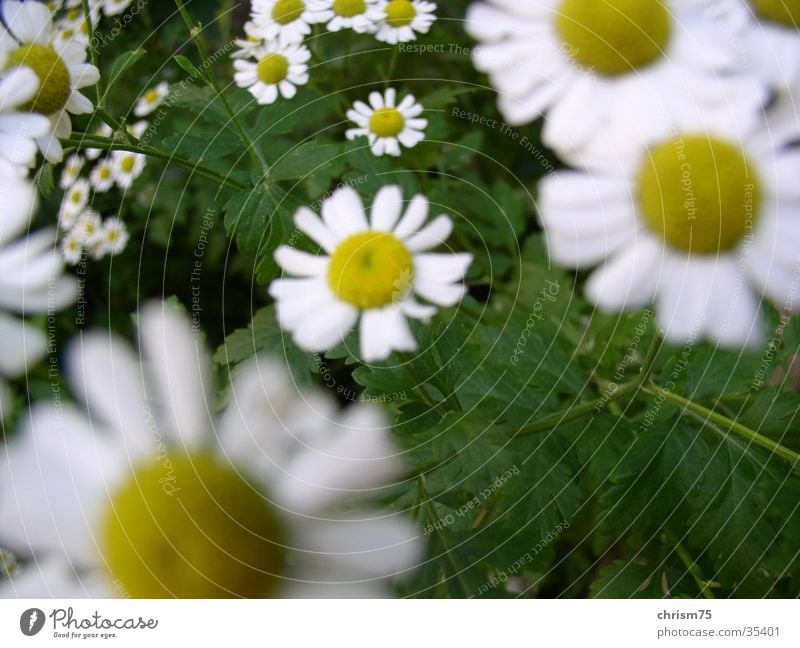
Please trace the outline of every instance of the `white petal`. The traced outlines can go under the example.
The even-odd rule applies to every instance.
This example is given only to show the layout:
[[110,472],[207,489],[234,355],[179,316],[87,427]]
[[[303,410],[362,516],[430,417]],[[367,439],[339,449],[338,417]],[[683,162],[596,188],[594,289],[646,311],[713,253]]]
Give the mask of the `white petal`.
[[429,207],[429,203],[427,198],[421,194],[413,197],[403,216],[394,232],[395,236],[401,239],[405,239],[412,234],[417,232],[424,223],[428,213]]
[[451,219],[445,215],[440,215],[415,234],[406,239],[405,243],[408,249],[412,252],[418,252],[430,249],[436,247],[444,242],[450,235],[453,229],[453,224]]
[[279,266],[286,272],[295,276],[304,277],[314,277],[324,275],[327,271],[329,263],[329,258],[325,256],[315,255],[305,252],[296,249],[288,246],[282,245],[275,251],[275,259]]
[[37,362],[45,355],[47,348],[47,341],[43,332],[28,324],[23,320],[4,313],[0,312],[0,374],[10,377],[17,377],[22,375],[28,367]]
[[363,204],[357,192],[349,186],[339,189],[329,198],[323,202],[322,211],[322,219],[330,229],[342,238],[368,229],[367,221]]
[[585,287],[587,297],[600,308],[611,311],[617,311],[629,308],[641,308],[652,302],[655,292],[662,263],[663,247],[658,241],[647,236],[644,240],[633,242],[591,275]]
[[402,212],[404,201],[402,191],[400,187],[396,185],[388,185],[381,188],[376,195],[371,208],[371,225],[372,229],[381,231],[392,232]]

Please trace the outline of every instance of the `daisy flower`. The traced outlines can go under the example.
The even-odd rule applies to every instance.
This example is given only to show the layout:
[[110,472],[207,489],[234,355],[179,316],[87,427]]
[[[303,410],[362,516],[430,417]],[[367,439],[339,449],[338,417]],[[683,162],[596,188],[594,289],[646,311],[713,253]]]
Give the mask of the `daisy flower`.
[[74,154],[66,159],[60,178],[59,187],[62,189],[66,190],[72,186],[79,177],[81,171],[85,164],[85,159],[79,154]]
[[434,3],[424,0],[381,0],[379,6],[381,19],[377,27],[376,39],[390,44],[403,43],[417,39],[417,34],[426,34],[436,19],[435,12],[438,6]]
[[113,151],[111,157],[111,161],[113,168],[114,179],[118,187],[124,190],[129,188],[136,179],[140,176],[144,169],[146,164],[146,155],[124,151]]
[[90,209],[85,209],[77,218],[73,227],[69,234],[77,237],[83,247],[90,248],[95,241],[101,238],[102,222],[100,215],[94,210]]
[[800,79],[800,6],[786,0],[717,0],[705,8],[717,19],[725,21],[732,35],[741,41],[741,47],[746,57],[746,65],[752,68],[758,76],[775,88],[781,88],[794,83]]
[[102,7],[104,15],[109,16],[118,15],[127,9],[131,4],[133,0],[103,0]]
[[389,594],[388,582],[412,568],[420,556],[421,534],[403,515],[357,505],[354,498],[390,484],[401,469],[382,410],[361,403],[341,413],[322,392],[299,393],[285,368],[267,357],[256,358],[243,365],[231,384],[228,407],[216,419],[209,417],[214,397],[206,355],[187,318],[163,304],[146,306],[139,318],[144,361],[123,341],[98,333],[87,333],[68,350],[67,360],[73,389],[86,405],[86,412],[66,405],[60,413],[50,405],[35,405],[23,428],[0,451],[0,543],[34,559],[0,586],[0,597],[116,597],[121,593],[134,598],[372,597]]
[[424,139],[424,130],[427,126],[427,120],[419,117],[423,112],[423,106],[415,101],[413,95],[408,95],[396,106],[396,89],[388,88],[383,95],[378,92],[372,92],[369,97],[370,106],[358,100],[347,113],[347,117],[357,124],[357,128],[347,130],[346,135],[347,139],[352,140],[360,136],[367,136],[372,152],[378,156],[384,155],[399,156],[401,152],[400,144],[411,149]]
[[294,98],[298,86],[305,85],[309,79],[307,62],[311,56],[310,50],[303,45],[280,45],[276,43],[269,43],[255,52],[256,61],[241,59],[234,60],[234,79],[238,87],[247,89],[256,99],[258,104],[273,104],[278,98],[279,94],[288,99]]
[[276,252],[275,259],[286,273],[295,277],[275,280],[270,286],[269,293],[277,302],[278,319],[281,327],[292,333],[297,345],[309,351],[324,351],[336,347],[361,318],[360,345],[362,359],[368,362],[386,359],[394,351],[413,351],[417,346],[405,318],[427,320],[435,314],[436,307],[416,302],[415,294],[438,306],[455,306],[466,291],[462,280],[471,262],[471,255],[429,252],[445,241],[452,231],[452,221],[445,215],[440,215],[424,227],[428,212],[428,200],[422,195],[414,196],[402,216],[404,201],[399,186],[385,186],[378,192],[372,205],[369,223],[359,195],[350,187],[341,188],[322,203],[322,220],[308,208],[298,210],[294,218],[296,227],[324,249],[325,255],[315,255],[282,245]]
[[111,158],[105,158],[96,164],[90,173],[89,180],[92,187],[96,193],[104,193],[108,191],[114,186],[115,180],[115,165]]
[[[800,173],[800,153],[784,145],[796,137],[796,119],[789,105],[785,117],[773,114],[770,126],[763,124],[737,136],[736,131],[720,129],[675,134],[654,142],[642,153],[624,160],[601,175],[582,172],[561,172],[542,181],[540,211],[552,259],[560,264],[578,269],[603,264],[587,279],[586,294],[597,306],[610,311],[643,307],[654,300],[659,321],[667,339],[679,343],[700,335],[720,344],[736,346],[759,342],[761,334],[759,300],[762,293],[780,307],[797,311],[800,303],[800,191],[796,180]],[[782,121],[794,123],[794,129],[773,128]]]
[[755,121],[766,98],[766,89],[752,78],[741,62],[737,48],[719,23],[697,9],[698,0],[605,0],[596,3],[583,0],[533,0],[521,3],[492,0],[471,5],[467,17],[467,31],[482,43],[473,51],[476,68],[487,73],[498,92],[498,105],[508,124],[523,125],[547,114],[542,139],[570,164],[600,168],[612,162],[622,148],[624,156],[637,151],[646,142],[674,131],[700,129],[707,123],[718,122],[732,125]]
[[142,94],[137,103],[134,109],[134,114],[138,117],[142,117],[150,114],[156,110],[163,102],[165,98],[169,95],[169,86],[166,81],[162,81],[158,85]]
[[104,221],[102,230],[100,236],[104,243],[104,253],[114,255],[121,253],[125,248],[129,239],[129,234],[126,226],[124,222],[118,218],[108,218]]
[[[4,159],[12,164],[31,168],[35,163],[37,148],[36,139],[44,136],[50,131],[50,121],[45,117],[36,113],[20,112],[21,108],[36,95],[39,85],[39,78],[32,69],[25,67],[19,67],[4,73],[0,79],[0,159]],[[4,69],[7,61],[3,56],[3,48],[0,48],[0,69]]]
[[311,25],[319,21],[319,0],[253,0],[251,13],[253,26],[252,34],[269,43],[277,41],[282,46],[302,42],[306,36],[311,33]]
[[132,124],[127,124],[126,127],[128,133],[137,139],[141,139],[141,138],[147,130],[149,126],[149,122],[145,120],[141,120]]
[[65,192],[59,212],[59,224],[66,229],[71,229],[77,217],[84,209],[88,204],[91,191],[91,187],[89,181],[81,177]]
[[83,252],[83,245],[78,235],[71,231],[61,240],[60,247],[61,255],[66,263],[71,266],[77,265],[81,260]]
[[[104,123],[96,128],[93,134],[101,137],[108,138],[112,136],[114,132],[110,126]],[[89,160],[95,160],[106,152],[102,149],[95,149],[91,148],[84,151],[85,157]]]
[[4,244],[13,236],[23,231],[29,224],[35,212],[37,206],[36,193],[30,181],[25,177],[25,173],[17,166],[12,164],[0,157],[0,199],[0,245]]
[[344,29],[351,29],[357,33],[371,33],[377,29],[377,24],[385,15],[378,4],[379,0],[321,0],[320,5],[319,22],[326,22],[326,29],[332,33]]
[[257,58],[259,53],[263,48],[265,44],[264,39],[259,36],[256,32],[256,25],[251,21],[247,21],[244,26],[245,38],[236,39],[235,43],[238,49],[231,54],[231,58]]
[[5,26],[0,26],[0,59],[6,60],[6,67],[24,66],[32,69],[39,79],[39,87],[34,97],[24,105],[23,109],[47,116],[51,123],[51,132],[36,140],[47,161],[60,162],[64,154],[58,138],[68,137],[73,132],[69,114],[83,114],[91,112],[93,108],[92,102],[77,90],[94,84],[100,79],[97,68],[87,63],[85,47],[77,42],[71,42],[58,44],[53,41],[53,26],[51,12],[43,5],[36,2],[20,2],[16,0],[5,0],[0,8]]

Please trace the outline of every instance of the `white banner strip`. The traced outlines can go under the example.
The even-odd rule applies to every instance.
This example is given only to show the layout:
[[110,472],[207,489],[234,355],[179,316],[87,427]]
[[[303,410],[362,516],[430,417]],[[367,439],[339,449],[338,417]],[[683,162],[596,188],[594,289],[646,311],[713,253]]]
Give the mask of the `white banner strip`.
[[546,642],[559,646],[592,645],[638,648],[681,645],[724,646],[800,646],[800,601],[675,601],[550,600],[466,601],[154,601],[132,600],[94,601],[24,601],[0,600],[0,647],[99,645],[143,648],[192,645],[213,646],[346,646],[350,648],[384,648],[443,645],[464,648],[492,645],[535,646]]

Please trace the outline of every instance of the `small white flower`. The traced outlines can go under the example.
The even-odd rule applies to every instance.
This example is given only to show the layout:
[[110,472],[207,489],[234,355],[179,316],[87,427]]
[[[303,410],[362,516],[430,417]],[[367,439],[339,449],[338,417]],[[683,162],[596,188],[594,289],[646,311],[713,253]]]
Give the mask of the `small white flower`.
[[[780,308],[800,312],[800,196],[797,180],[800,175],[800,153],[786,145],[796,139],[797,124],[793,106],[786,104],[783,115],[771,114],[769,123],[742,133],[712,125],[710,129],[678,134],[653,142],[648,150],[621,160],[601,173],[563,172],[545,179],[540,188],[540,212],[552,260],[567,267],[586,268],[601,264],[586,282],[586,294],[597,306],[610,311],[643,307],[655,301],[658,320],[668,340],[681,343],[702,336],[722,345],[739,346],[759,342],[763,335],[759,295],[764,294]],[[795,124],[783,132],[774,127],[782,123]]]
[[85,159],[79,154],[73,154],[65,161],[59,183],[60,188],[66,190],[73,185],[78,178],[85,164]]
[[[28,167],[34,166],[37,152],[37,139],[46,135],[50,130],[50,122],[47,117],[35,113],[21,112],[23,104],[28,102],[36,95],[39,85],[39,78],[32,69],[25,67],[19,67],[4,73],[0,81],[0,139],[3,143],[0,147],[0,159],[5,159],[11,164]],[[3,49],[0,47],[0,69],[4,68],[6,63],[2,56]]]
[[359,127],[347,130],[346,135],[347,139],[352,140],[360,136],[367,136],[373,153],[378,156],[384,155],[399,156],[401,152],[400,144],[411,149],[425,138],[424,130],[428,123],[426,119],[418,117],[424,112],[423,106],[415,101],[413,95],[408,95],[396,106],[396,89],[388,88],[383,95],[377,91],[370,94],[369,98],[370,106],[358,100],[347,113],[347,117]]
[[319,0],[252,0],[252,35],[259,37],[268,43],[278,42],[281,46],[301,42],[311,33],[311,25],[319,21]]
[[263,48],[265,44],[264,39],[257,34],[255,30],[255,24],[251,21],[247,21],[244,26],[245,38],[236,39],[235,43],[238,49],[231,54],[231,58],[257,58],[259,53]]
[[66,191],[63,197],[59,213],[59,223],[62,228],[67,229],[71,229],[74,225],[77,216],[88,206],[91,190],[90,182],[84,178],[80,178]]
[[110,190],[115,185],[115,167],[111,158],[105,158],[96,164],[90,173],[89,178],[92,187],[96,193],[104,193]]
[[[67,350],[68,375],[76,397],[86,408],[65,404],[61,412],[45,402],[34,406],[22,429],[0,447],[0,543],[34,559],[0,584],[0,597],[117,597],[122,592],[133,598],[375,597],[390,594],[390,583],[409,571],[421,557],[421,533],[405,515],[362,505],[357,501],[390,485],[403,469],[384,414],[379,408],[357,403],[342,413],[327,395],[314,391],[299,392],[284,366],[264,356],[240,366],[230,388],[229,404],[215,420],[207,413],[213,400],[208,359],[187,318],[161,303],[144,308],[139,317],[143,358],[120,339],[97,332],[86,333]],[[27,506],[19,506],[18,493],[25,493]]]
[[70,235],[75,236],[80,242],[82,246],[88,248],[92,246],[98,239],[102,238],[102,221],[100,216],[95,210],[89,209],[85,209],[77,218],[73,227],[70,232]]
[[71,231],[62,240],[60,246],[61,255],[66,263],[71,266],[77,265],[81,260],[83,252],[83,246],[79,237]]
[[435,314],[436,307],[417,303],[415,294],[438,306],[455,306],[465,294],[463,279],[472,259],[471,254],[430,253],[448,238],[452,230],[452,220],[443,214],[425,226],[429,205],[423,195],[416,195],[405,208],[401,189],[397,186],[385,186],[376,195],[368,222],[361,198],[351,187],[343,187],[322,203],[322,220],[309,208],[301,208],[294,216],[296,227],[323,248],[325,254],[314,255],[283,245],[276,252],[276,261],[292,278],[277,279],[270,286],[269,293],[277,302],[278,319],[281,327],[292,333],[297,346],[310,351],[325,351],[338,345],[361,318],[360,357],[367,362],[385,359],[394,351],[412,351],[418,347],[405,318],[427,320]]
[[106,16],[110,16],[117,15],[121,13],[130,6],[133,0],[103,0],[102,4],[103,12]]
[[384,18],[385,13],[380,7],[379,0],[321,0],[320,7],[319,22],[325,23],[328,31],[335,32],[344,29],[351,29],[358,33],[371,33],[376,31],[378,22]]
[[61,161],[64,153],[58,138],[68,137],[73,130],[69,114],[86,114],[93,110],[92,102],[78,91],[82,88],[93,85],[99,80],[99,70],[87,62],[85,46],[75,41],[55,43],[52,16],[47,6],[36,2],[20,2],[16,0],[5,0],[0,8],[5,26],[0,26],[0,59],[5,62],[6,67],[24,66],[32,69],[39,79],[39,87],[28,108],[32,112],[38,113],[49,118],[52,130],[36,140],[46,160],[56,163]]
[[105,253],[113,255],[121,253],[125,248],[129,239],[129,234],[126,226],[124,222],[118,218],[107,218],[104,223],[101,235],[104,242],[104,247]]
[[736,45],[720,24],[697,9],[702,0],[650,0],[641,3],[628,0],[532,0],[528,2],[489,1],[472,4],[467,15],[467,31],[481,43],[473,51],[474,65],[487,74],[498,93],[498,106],[508,124],[524,125],[546,115],[541,139],[570,164],[601,169],[616,162],[617,155],[630,156],[641,150],[644,143],[673,132],[699,129],[708,123],[753,124],[766,100],[766,90],[744,67]]
[[114,179],[118,187],[124,190],[129,188],[136,179],[140,176],[144,169],[146,164],[146,155],[123,151],[113,151],[111,158],[113,167]]
[[156,110],[163,102],[165,98],[169,95],[169,86],[166,81],[162,81],[158,85],[142,94],[137,103],[134,109],[134,114],[138,117],[142,117],[150,114]]
[[401,43],[416,40],[418,34],[426,34],[436,19],[437,4],[423,0],[381,0],[379,7],[381,19],[377,28],[376,39],[391,44]]
[[272,42],[255,52],[256,61],[238,59],[234,61],[235,74],[234,79],[238,87],[247,89],[256,99],[258,104],[273,104],[280,95],[289,100],[296,95],[297,86],[305,85],[309,79],[307,62],[312,54],[305,45],[290,45],[282,46]]
[[149,122],[145,120],[141,120],[132,124],[127,124],[126,128],[129,134],[130,134],[137,139],[141,139],[141,138],[147,130],[149,126]]
[[[107,138],[113,136],[113,129],[108,125],[103,123],[95,129],[94,134],[98,136]],[[95,149],[86,149],[84,152],[85,157],[89,160],[94,160],[100,157],[100,155],[106,152],[102,149]]]

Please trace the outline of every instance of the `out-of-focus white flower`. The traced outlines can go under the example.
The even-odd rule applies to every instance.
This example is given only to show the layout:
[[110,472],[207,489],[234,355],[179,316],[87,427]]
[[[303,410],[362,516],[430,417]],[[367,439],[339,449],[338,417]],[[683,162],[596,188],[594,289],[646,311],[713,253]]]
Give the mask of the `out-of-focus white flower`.
[[115,167],[111,158],[105,158],[96,164],[90,173],[89,178],[92,187],[96,193],[104,193],[110,190],[115,185]]
[[95,210],[89,209],[85,209],[77,218],[70,234],[78,238],[81,244],[85,248],[90,248],[97,240],[102,238],[102,220],[99,214]]
[[124,190],[129,188],[136,179],[140,176],[144,169],[146,164],[146,155],[124,151],[113,151],[111,158],[114,175],[114,179],[118,187]]
[[[98,136],[107,138],[113,136],[113,129],[108,125],[103,123],[95,129],[94,134]],[[106,152],[102,149],[86,149],[84,152],[85,157],[89,160],[95,160]]]
[[134,114],[138,117],[142,117],[150,114],[156,110],[163,102],[165,98],[169,95],[169,85],[165,80],[158,84],[141,95],[134,109]]
[[103,242],[103,248],[105,254],[115,255],[121,253],[125,248],[129,239],[129,234],[125,223],[119,218],[114,217],[105,219],[102,230],[101,235]]
[[379,156],[386,154],[396,156],[401,154],[400,144],[411,149],[425,138],[424,130],[428,123],[426,119],[420,117],[424,110],[422,105],[416,102],[412,95],[408,95],[396,106],[396,89],[390,88],[383,93],[372,92],[369,97],[370,106],[358,100],[347,113],[348,118],[357,124],[358,128],[350,129],[345,133],[349,141],[364,135],[368,138],[372,152]]
[[89,181],[84,178],[79,178],[64,194],[59,212],[59,223],[62,228],[67,229],[72,228],[78,215],[85,209],[88,204],[91,192],[91,187]]
[[[17,67],[4,73],[0,79],[0,158],[19,166],[32,167],[35,163],[37,148],[36,140],[50,132],[50,122],[45,116],[29,112],[23,112],[25,105],[36,95],[39,85],[39,79],[35,72],[27,67]],[[4,49],[0,47],[0,70],[5,68],[7,60],[2,58]]]
[[66,263],[71,266],[75,266],[80,262],[83,252],[83,245],[78,235],[71,231],[64,237],[63,236],[60,246],[60,250],[63,258]]
[[394,351],[413,351],[417,345],[408,325],[407,318],[426,320],[435,315],[436,307],[417,303],[415,294],[438,306],[455,306],[465,294],[463,279],[472,259],[470,254],[430,253],[448,238],[452,230],[452,221],[444,214],[425,225],[429,207],[427,199],[421,195],[414,196],[405,210],[401,188],[387,185],[374,198],[369,221],[359,195],[350,187],[339,189],[322,204],[322,220],[309,208],[301,208],[295,215],[295,226],[323,248],[325,254],[315,255],[282,245],[274,255],[279,265],[292,277],[275,280],[270,286],[269,293],[277,302],[278,319],[282,328],[292,333],[295,343],[308,351],[326,351],[340,343],[360,319],[360,355],[367,362],[385,359]]
[[367,597],[388,595],[388,582],[408,572],[420,557],[421,535],[404,515],[355,505],[354,499],[391,484],[402,469],[382,410],[360,403],[340,413],[331,399],[315,391],[300,393],[285,368],[269,358],[256,358],[241,367],[230,388],[229,404],[215,421],[209,414],[213,395],[211,376],[203,344],[192,334],[189,320],[164,304],[153,304],[139,315],[144,361],[122,340],[99,333],[87,333],[67,351],[70,382],[87,411],[66,405],[60,413],[47,404],[34,406],[30,419],[0,452],[0,543],[34,557],[34,561],[0,585],[0,595],[7,597],[113,597],[124,591],[130,597],[218,598],[223,597]]
[[85,164],[85,159],[79,154],[74,154],[67,158],[64,164],[60,178],[59,184],[60,188],[66,190],[72,186],[79,177],[82,170]]

